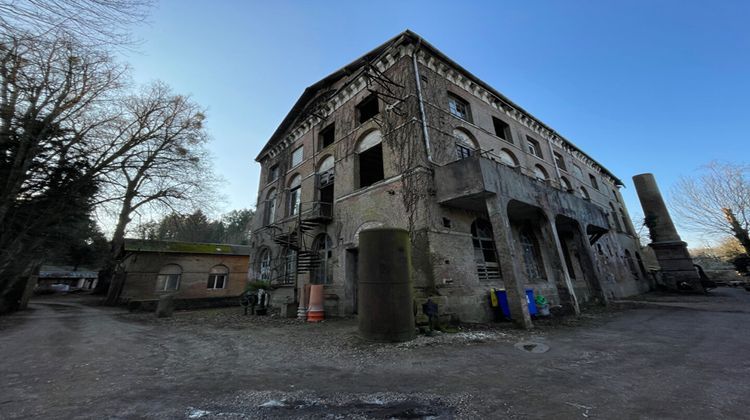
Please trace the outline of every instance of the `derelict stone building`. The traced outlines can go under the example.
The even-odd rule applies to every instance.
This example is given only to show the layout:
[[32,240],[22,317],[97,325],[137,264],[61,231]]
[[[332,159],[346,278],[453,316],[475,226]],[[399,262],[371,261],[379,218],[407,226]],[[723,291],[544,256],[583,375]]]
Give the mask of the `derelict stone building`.
[[355,314],[357,306],[358,233],[371,227],[399,227],[411,232],[414,292],[418,300],[430,297],[440,305],[440,311],[467,322],[489,320],[492,316],[488,298],[490,288],[506,288],[514,320],[530,326],[524,288],[576,312],[580,303],[633,294],[649,289],[633,226],[618,190],[622,182],[582,150],[410,31],[406,31],[306,89],[257,157],[262,169],[253,234],[250,279],[271,281],[276,286],[271,302],[291,317],[296,313],[306,284],[324,284],[326,316]]

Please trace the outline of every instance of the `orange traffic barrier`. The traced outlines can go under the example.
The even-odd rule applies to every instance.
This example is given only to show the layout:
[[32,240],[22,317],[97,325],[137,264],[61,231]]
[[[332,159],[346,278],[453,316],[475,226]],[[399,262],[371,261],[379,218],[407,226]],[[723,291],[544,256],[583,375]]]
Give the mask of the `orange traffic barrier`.
[[311,285],[310,288],[309,299],[309,303],[307,317],[307,322],[318,322],[324,320],[323,297],[323,285]]

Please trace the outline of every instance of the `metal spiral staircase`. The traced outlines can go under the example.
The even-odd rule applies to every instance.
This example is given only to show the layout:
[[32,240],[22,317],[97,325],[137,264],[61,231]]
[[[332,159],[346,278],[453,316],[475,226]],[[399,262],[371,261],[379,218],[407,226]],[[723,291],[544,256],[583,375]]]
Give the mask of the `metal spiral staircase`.
[[277,258],[277,263],[272,272],[280,274],[270,280],[274,283],[281,284],[289,284],[294,283],[294,279],[300,274],[312,272],[320,266],[321,260],[316,250],[312,246],[320,226],[324,226],[332,220],[332,203],[316,201],[312,202],[300,203],[295,223],[289,231],[282,231],[280,227],[273,231],[272,240],[284,249],[296,251],[296,257],[294,277],[290,277],[291,273],[286,272],[287,258],[283,257]]

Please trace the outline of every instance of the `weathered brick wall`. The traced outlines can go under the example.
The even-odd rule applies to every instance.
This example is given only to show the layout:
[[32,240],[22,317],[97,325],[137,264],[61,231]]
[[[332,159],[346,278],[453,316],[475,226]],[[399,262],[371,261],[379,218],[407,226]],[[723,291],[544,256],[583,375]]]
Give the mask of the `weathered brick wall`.
[[[126,278],[121,298],[123,300],[155,299],[165,292],[157,289],[157,276],[162,267],[168,264],[176,264],[182,268],[182,273],[179,288],[175,293],[175,299],[182,299],[237,296],[244,292],[247,282],[248,256],[159,253],[138,253],[128,257],[124,263],[126,274]],[[216,265],[222,265],[228,267],[229,271],[226,287],[222,289],[206,289],[210,270]]]

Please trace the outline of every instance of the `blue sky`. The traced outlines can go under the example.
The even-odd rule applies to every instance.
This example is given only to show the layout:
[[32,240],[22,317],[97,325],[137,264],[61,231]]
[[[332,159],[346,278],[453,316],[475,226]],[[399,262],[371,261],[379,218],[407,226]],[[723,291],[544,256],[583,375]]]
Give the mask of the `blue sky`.
[[[632,217],[641,214],[631,176],[652,171],[666,196],[679,176],[689,176],[710,160],[748,162],[748,113],[750,109],[750,1],[524,1],[459,2],[455,1],[184,1],[161,0],[152,15],[151,23],[136,30],[144,45],[128,56],[137,83],[161,79],[206,107],[217,172],[225,178],[226,210],[255,206],[260,166],[253,159],[302,92],[308,86],[407,28],[412,30],[583,149],[626,182],[623,192]],[[696,247],[701,238],[683,231],[683,237]]]

